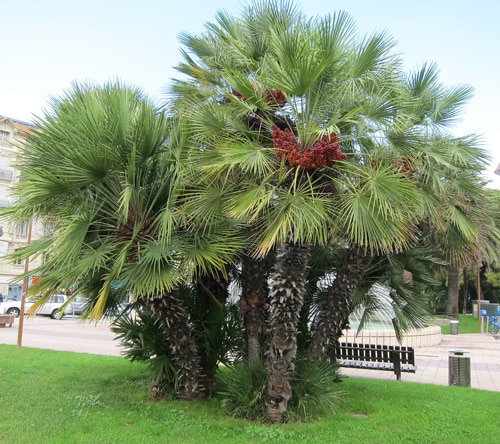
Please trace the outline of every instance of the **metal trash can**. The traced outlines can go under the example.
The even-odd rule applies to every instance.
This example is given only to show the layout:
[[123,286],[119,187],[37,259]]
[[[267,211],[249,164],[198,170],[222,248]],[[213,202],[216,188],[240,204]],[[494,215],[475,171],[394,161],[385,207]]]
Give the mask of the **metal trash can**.
[[455,320],[450,320],[450,334],[453,335],[458,335],[458,327],[459,321]]
[[449,351],[449,386],[459,386],[470,387],[471,385],[470,351],[466,350],[456,350],[452,351]]

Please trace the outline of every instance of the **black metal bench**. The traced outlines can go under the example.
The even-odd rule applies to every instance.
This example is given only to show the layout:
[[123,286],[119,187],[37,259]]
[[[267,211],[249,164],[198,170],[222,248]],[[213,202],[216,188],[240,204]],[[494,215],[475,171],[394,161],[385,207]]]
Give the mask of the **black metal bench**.
[[336,350],[336,359],[339,366],[351,368],[360,368],[370,370],[378,370],[393,371],[397,377],[397,381],[401,379],[401,372],[415,373],[416,369],[414,351],[413,347],[382,345],[347,343],[340,343]]

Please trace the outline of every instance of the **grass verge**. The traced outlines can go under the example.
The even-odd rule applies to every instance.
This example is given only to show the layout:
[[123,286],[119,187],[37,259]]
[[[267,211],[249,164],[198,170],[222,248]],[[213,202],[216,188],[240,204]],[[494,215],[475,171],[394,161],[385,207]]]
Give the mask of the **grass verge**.
[[[459,314],[458,317],[459,324],[458,325],[458,333],[461,334],[476,333],[480,333],[480,325],[478,319],[471,315],[467,315]],[[449,325],[445,325],[441,327],[442,334],[449,334],[451,333]],[[445,316],[439,316],[442,318]]]
[[445,387],[403,382],[352,378],[345,379],[340,388],[346,392],[345,398],[334,412],[313,422],[269,426],[225,417],[217,401],[185,403],[176,401],[151,403],[147,400],[148,376],[141,364],[132,364],[123,358],[24,348],[0,344],[0,442],[15,444],[76,443],[166,443],[173,444],[205,443],[278,443],[328,443],[349,444],[356,442],[375,444],[406,443],[477,443],[492,442],[498,438],[498,423],[493,413],[498,411],[498,393],[462,387]]

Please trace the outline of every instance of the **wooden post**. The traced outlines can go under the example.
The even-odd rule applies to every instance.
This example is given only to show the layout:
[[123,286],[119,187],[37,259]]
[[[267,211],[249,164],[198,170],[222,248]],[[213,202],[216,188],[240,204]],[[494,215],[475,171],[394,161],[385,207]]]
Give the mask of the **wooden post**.
[[[25,307],[25,303],[26,295],[28,288],[28,279],[27,274],[29,270],[29,256],[25,257],[24,270],[25,277],[23,281],[21,301],[19,319],[18,333],[17,340],[17,346],[18,348],[22,347],[22,340],[24,321]],[[32,220],[31,216],[28,223],[27,245],[31,244],[32,228]]]

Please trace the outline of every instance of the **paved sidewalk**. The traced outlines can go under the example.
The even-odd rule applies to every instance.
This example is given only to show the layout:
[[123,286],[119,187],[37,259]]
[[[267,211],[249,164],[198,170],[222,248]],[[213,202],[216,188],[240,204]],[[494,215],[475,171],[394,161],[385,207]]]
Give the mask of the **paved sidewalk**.
[[[405,381],[441,385],[449,385],[449,352],[454,351],[469,351],[471,374],[471,387],[479,389],[494,391],[500,391],[500,335],[484,334],[460,334],[458,335],[442,335],[441,343],[435,346],[415,348],[416,373],[402,373],[401,381]],[[385,371],[341,368],[341,373],[345,375],[378,379],[397,379],[392,372]]]
[[[471,378],[471,387],[480,389],[500,392],[500,335],[482,334],[460,334],[458,335],[443,335],[441,343],[435,346],[418,348],[415,351],[417,369],[415,374],[409,373],[402,373],[402,381],[406,381],[442,385],[449,385],[449,351],[465,350],[470,352]],[[85,353],[119,356],[121,352],[119,343],[113,340],[114,336],[109,329],[109,322],[89,323],[83,323],[74,317],[65,317],[61,320],[53,320],[45,317],[25,318],[22,337],[22,346]],[[384,371],[341,368],[342,374],[357,377],[363,377],[377,379],[395,380],[396,376],[392,372]],[[0,344],[17,344],[19,320],[17,318],[12,328],[0,328]]]

